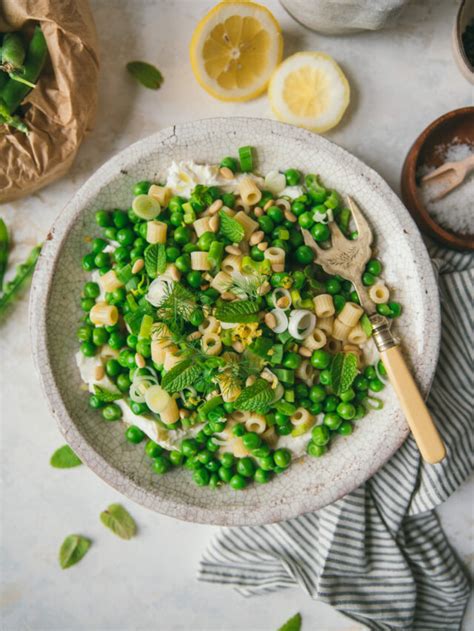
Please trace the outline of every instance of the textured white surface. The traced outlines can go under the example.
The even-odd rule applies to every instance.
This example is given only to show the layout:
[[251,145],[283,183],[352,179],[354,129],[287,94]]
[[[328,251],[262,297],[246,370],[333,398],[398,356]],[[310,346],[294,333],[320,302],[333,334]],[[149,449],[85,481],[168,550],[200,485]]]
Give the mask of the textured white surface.
[[[129,502],[124,502],[139,522],[141,536],[131,542],[120,541],[107,532],[98,521],[98,513],[109,503],[121,498],[84,467],[66,472],[51,470],[47,462],[52,450],[63,442],[43,400],[33,371],[27,321],[27,300],[23,298],[0,329],[1,433],[3,487],[1,495],[1,624],[4,629],[112,630],[123,629],[262,631],[275,629],[298,609],[302,612],[307,629],[351,631],[361,628],[324,605],[312,602],[295,590],[247,602],[223,587],[195,584],[194,575],[197,559],[213,528],[188,524],[157,515]],[[268,116],[269,106],[264,98],[239,106],[216,103],[194,83],[187,61],[187,43],[196,19],[211,3],[199,2],[102,1],[93,3],[102,41],[103,69],[101,88],[101,110],[95,135],[87,140],[69,177],[26,200],[1,207],[0,212],[14,228],[17,245],[15,257],[21,259],[30,245],[45,236],[49,225],[76,189],[100,164],[119,149],[167,125],[194,117],[239,115]],[[398,29],[343,38],[327,38],[310,33],[291,21],[275,2],[267,2],[283,24],[287,54],[302,49],[321,49],[333,54],[347,72],[353,88],[353,104],[345,121],[330,137],[377,169],[397,191],[400,166],[412,140],[429,122],[446,111],[472,103],[471,88],[458,73],[450,55],[449,34],[457,2],[419,2],[410,4]],[[472,561],[472,484],[466,485],[439,510],[453,545],[466,564]],[[144,58],[158,62],[167,80],[158,94],[136,88],[121,69],[131,58]],[[81,565],[66,572],[59,571],[55,555],[64,535],[78,531],[94,538],[95,545]],[[466,620],[465,629],[473,628],[472,612]]]

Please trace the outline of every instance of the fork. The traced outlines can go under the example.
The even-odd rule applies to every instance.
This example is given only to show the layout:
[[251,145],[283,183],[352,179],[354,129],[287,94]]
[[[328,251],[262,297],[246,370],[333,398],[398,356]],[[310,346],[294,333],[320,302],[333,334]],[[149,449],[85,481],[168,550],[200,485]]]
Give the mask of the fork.
[[443,198],[460,185],[471,171],[474,170],[474,155],[472,155],[460,161],[452,162],[448,162],[426,175],[420,181],[424,184],[435,179],[440,180],[451,173],[453,174],[449,176],[449,185],[433,197],[431,201],[436,201]]
[[373,337],[391,383],[398,397],[400,405],[423,458],[432,465],[443,460],[446,454],[444,445],[423,399],[402,355],[399,341],[391,334],[389,320],[376,312],[376,307],[361,280],[366,265],[372,254],[371,246],[373,239],[372,230],[361,211],[353,199],[348,196],[347,201],[359,234],[357,240],[348,240],[334,221],[329,223],[332,246],[324,250],[315,242],[308,230],[302,229],[305,244],[310,247],[315,255],[315,262],[320,265],[327,274],[339,275],[352,282],[359,297],[361,305],[368,316],[373,328]]

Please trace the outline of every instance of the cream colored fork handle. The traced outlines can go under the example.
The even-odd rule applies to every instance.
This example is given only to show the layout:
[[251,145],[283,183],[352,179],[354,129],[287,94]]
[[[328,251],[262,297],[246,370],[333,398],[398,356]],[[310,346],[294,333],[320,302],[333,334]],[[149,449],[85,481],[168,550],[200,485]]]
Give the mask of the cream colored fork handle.
[[416,384],[406,364],[399,346],[395,346],[381,352],[380,355],[387,372],[390,381],[398,397],[400,404],[423,459],[432,465],[443,460],[446,455],[445,447]]

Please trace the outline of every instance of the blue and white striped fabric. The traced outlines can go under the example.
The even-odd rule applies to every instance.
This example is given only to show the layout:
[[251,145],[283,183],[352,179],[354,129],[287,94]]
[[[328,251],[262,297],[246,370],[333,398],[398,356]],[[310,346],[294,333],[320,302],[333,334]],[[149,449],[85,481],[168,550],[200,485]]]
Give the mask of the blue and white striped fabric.
[[433,509],[450,496],[473,470],[472,417],[474,406],[473,361],[473,302],[474,260],[471,256],[433,248],[431,254],[439,276],[442,312],[442,337],[439,363],[428,404],[447,446],[449,457],[440,465],[430,466],[423,463],[411,436],[385,466],[360,488],[328,507],[286,522],[266,526],[222,529],[209,545],[200,564],[199,580],[234,586],[244,596],[258,595],[298,585],[311,597],[332,605],[343,613],[374,630],[408,629],[428,631],[459,629],[470,593],[469,583],[445,537]]

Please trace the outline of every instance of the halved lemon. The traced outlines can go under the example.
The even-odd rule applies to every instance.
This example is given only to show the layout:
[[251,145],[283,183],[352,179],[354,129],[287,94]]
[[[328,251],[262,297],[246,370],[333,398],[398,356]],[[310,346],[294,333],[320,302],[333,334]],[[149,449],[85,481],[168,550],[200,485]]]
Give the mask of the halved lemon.
[[215,6],[198,24],[193,34],[190,46],[191,65],[197,80],[204,89],[216,98],[226,101],[244,101],[254,98],[264,91],[273,72],[282,58],[283,41],[279,24],[269,10],[259,4],[243,1],[226,1]]
[[350,88],[346,77],[339,66],[331,56],[321,52],[301,52],[291,56],[281,63],[272,76],[269,87],[269,97],[272,110],[278,120],[304,127],[316,132],[325,132],[338,124],[345,112],[350,100]]

